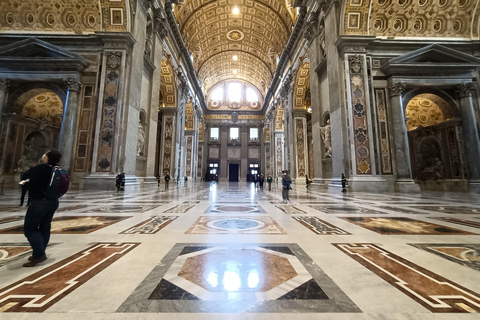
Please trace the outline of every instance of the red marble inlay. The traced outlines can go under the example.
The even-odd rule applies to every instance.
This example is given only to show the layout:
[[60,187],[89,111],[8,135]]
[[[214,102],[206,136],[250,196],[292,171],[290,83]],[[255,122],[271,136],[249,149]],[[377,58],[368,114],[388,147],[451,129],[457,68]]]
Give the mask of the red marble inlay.
[[127,253],[137,246],[140,243],[98,243],[72,256],[67,258],[0,290],[0,309],[4,312],[43,312],[61,299]]
[[409,296],[413,299],[432,312],[439,313],[476,313],[480,312],[480,295],[432,272],[398,256],[375,245],[370,243],[338,243],[333,245],[379,276],[390,284]]

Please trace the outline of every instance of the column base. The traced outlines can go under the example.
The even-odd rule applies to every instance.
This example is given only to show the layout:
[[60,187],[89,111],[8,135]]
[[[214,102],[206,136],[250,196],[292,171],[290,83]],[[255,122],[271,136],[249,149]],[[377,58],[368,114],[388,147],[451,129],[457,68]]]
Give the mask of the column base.
[[[388,192],[388,188],[387,183],[384,178],[376,177],[362,177],[356,176],[347,180],[347,192],[362,192],[381,193]],[[333,178],[328,186],[329,190],[337,190],[342,188],[341,182],[341,178]]]
[[419,185],[417,184],[412,180],[397,180],[395,183],[395,190],[396,192],[407,193],[420,193],[421,189]]
[[480,193],[480,181],[478,180],[474,180],[476,181],[469,181],[468,186],[469,184],[469,191],[473,193]]

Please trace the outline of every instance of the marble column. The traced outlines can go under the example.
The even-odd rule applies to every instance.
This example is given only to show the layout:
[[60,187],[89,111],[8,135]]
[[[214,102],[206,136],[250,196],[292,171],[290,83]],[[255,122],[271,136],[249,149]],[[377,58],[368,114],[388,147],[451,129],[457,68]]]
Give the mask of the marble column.
[[193,153],[194,147],[194,135],[193,137],[194,130],[185,130],[185,147],[186,151],[185,160],[185,176],[187,176],[189,180],[192,180],[194,169]]
[[402,103],[402,98],[401,96],[405,89],[406,84],[401,82],[396,83],[390,82],[388,89],[390,97],[390,101],[393,123],[394,139],[397,175],[396,179],[396,190],[402,192],[416,192],[420,190],[419,186],[414,183],[412,176],[407,130],[405,123],[405,115]]
[[176,151],[175,147],[176,131],[176,120],[175,116],[176,112],[176,108],[161,108],[160,111],[162,114],[162,131],[160,157],[159,168],[159,175],[162,177],[168,173],[173,181],[174,175],[174,163]]
[[282,131],[275,131],[274,136],[275,159],[274,166],[275,170],[274,173],[274,177],[281,179],[282,175],[282,170],[284,170],[284,157],[285,159],[284,152],[284,132]]
[[306,110],[294,110],[293,112],[294,144],[294,151],[292,155],[295,159],[296,166],[295,167],[295,171],[291,173],[293,179],[295,177],[297,183],[305,183],[305,175],[308,175],[308,154],[307,135],[307,131]]
[[247,174],[249,173],[248,169],[248,132],[249,128],[245,126],[241,126],[243,127],[240,127],[240,137],[241,151],[241,155],[245,155],[241,157],[240,164],[239,181],[246,181]]
[[456,90],[459,97],[459,104],[462,121],[462,127],[465,151],[467,160],[469,181],[471,187],[475,187],[476,190],[480,190],[480,144],[476,120],[472,99],[473,84],[469,83],[457,85]]
[[0,81],[0,134],[1,136],[2,124],[2,116],[5,111],[6,105],[6,98],[8,90],[9,84],[9,83],[8,79],[1,78]]
[[224,181],[227,181],[228,169],[228,159],[227,161],[228,155],[228,127],[225,125],[221,125],[219,130],[220,140],[220,169],[218,174],[219,178],[219,182],[220,180]]
[[67,88],[67,95],[66,104],[65,104],[59,139],[59,149],[62,153],[62,164],[64,169],[68,171],[71,165],[73,149],[75,142],[75,138],[77,118],[77,113],[79,101],[79,94],[82,84],[79,79],[73,78],[63,79]]
[[186,84],[182,84],[180,87],[178,96],[181,97],[177,111],[176,117],[177,121],[176,126],[176,131],[175,148],[176,152],[174,166],[175,164],[174,173],[174,177],[171,177],[178,183],[183,183],[183,179],[185,170],[184,161],[184,144],[185,112],[187,99],[186,90]]

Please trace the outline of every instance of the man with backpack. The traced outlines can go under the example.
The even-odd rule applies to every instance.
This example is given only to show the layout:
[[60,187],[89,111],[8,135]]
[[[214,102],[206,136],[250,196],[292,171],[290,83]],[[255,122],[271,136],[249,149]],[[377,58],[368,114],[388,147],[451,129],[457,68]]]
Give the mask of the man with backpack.
[[282,184],[283,188],[282,189],[282,196],[285,203],[287,203],[287,201],[291,201],[289,199],[289,190],[291,189],[291,185],[292,181],[290,176],[288,175],[288,171],[283,171]]
[[[24,234],[27,238],[32,248],[33,252],[28,262],[23,265],[25,267],[33,267],[47,259],[45,252],[47,246],[50,238],[51,224],[53,216],[59,205],[58,199],[62,194],[58,194],[59,187],[65,188],[64,179],[68,179],[66,188],[68,189],[69,178],[65,171],[57,166],[61,159],[62,155],[58,150],[51,149],[46,151],[42,158],[43,163],[36,166],[30,170],[29,193],[29,198],[31,201],[25,216],[24,227]],[[61,181],[62,186],[58,183]]]
[[169,173],[166,173],[165,178],[164,176],[165,184],[165,190],[168,190],[169,189],[169,185],[170,177]]

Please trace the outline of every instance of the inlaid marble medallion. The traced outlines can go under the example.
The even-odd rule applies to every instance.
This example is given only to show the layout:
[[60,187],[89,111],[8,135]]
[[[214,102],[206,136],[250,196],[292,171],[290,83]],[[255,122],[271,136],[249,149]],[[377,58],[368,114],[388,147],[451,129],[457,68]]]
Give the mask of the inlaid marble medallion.
[[[52,220],[51,229],[51,234],[85,234],[93,232],[111,225],[126,219],[131,218],[131,216],[64,216],[62,217],[56,217]],[[18,226],[0,230],[0,234],[23,234],[23,226]]]
[[74,206],[69,206],[65,207],[61,206],[55,211],[57,212],[66,212],[81,209],[83,209],[89,206],[87,205],[72,205]]
[[0,212],[26,212],[26,208],[22,207],[21,207],[17,204],[15,205],[0,205]]
[[378,208],[401,213],[414,214],[430,214],[431,212],[419,210],[416,209],[416,207],[409,207],[403,206],[405,207],[397,206],[379,206]]
[[307,205],[310,207],[316,210],[317,210],[328,213],[329,214],[386,214],[386,212],[379,211],[356,206],[339,204],[335,204],[333,205],[323,206]]
[[199,218],[185,234],[286,234],[286,232],[279,226],[275,220],[270,217],[252,217],[250,218],[238,217],[200,216]]
[[133,205],[127,204],[129,205],[114,205],[98,208],[90,209],[87,211],[83,211],[83,213],[100,212],[125,213],[123,212],[132,213],[139,213],[149,211],[154,209],[158,207],[158,205]]
[[306,214],[308,213],[303,210],[291,205],[276,205],[276,207],[282,211],[287,214]]
[[165,227],[179,216],[154,216],[149,219],[142,222],[120,233],[123,234],[154,234],[156,233]]
[[4,312],[43,312],[74,290],[137,246],[139,243],[97,243],[89,248],[46,268],[4,288],[0,289],[0,309]]
[[437,243],[433,244],[410,244],[410,245],[434,254],[451,261],[475,270],[480,271],[480,244],[467,244],[463,243],[457,244],[440,244]]
[[12,216],[10,217],[0,218],[0,224],[3,224],[17,221],[25,219],[24,218],[24,216]]
[[181,204],[179,205],[177,205],[164,211],[163,213],[184,213],[188,211],[194,207],[196,205]]
[[344,230],[333,225],[317,217],[303,216],[294,216],[296,217],[291,217],[315,233],[321,235],[329,235],[333,234],[338,235],[351,235]]
[[480,312],[480,295],[445,278],[390,252],[370,243],[338,243],[333,245],[351,257],[371,271],[413,299],[432,312],[437,313],[476,313]]
[[340,218],[370,230],[381,234],[394,235],[418,234],[439,235],[475,235],[477,234],[465,231],[444,226],[423,221],[402,217],[391,217],[387,218],[379,217],[340,217]]
[[210,244],[176,244],[167,255],[117,310],[117,312],[184,312],[215,313],[256,312],[362,312],[353,303],[317,265],[295,244],[240,244],[228,246],[221,246]]
[[245,203],[237,204],[223,204],[215,203],[207,208],[204,213],[265,213],[265,210],[259,205],[253,205]]

